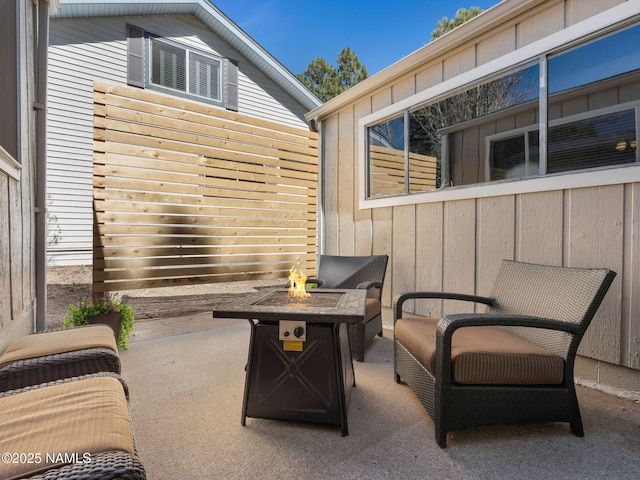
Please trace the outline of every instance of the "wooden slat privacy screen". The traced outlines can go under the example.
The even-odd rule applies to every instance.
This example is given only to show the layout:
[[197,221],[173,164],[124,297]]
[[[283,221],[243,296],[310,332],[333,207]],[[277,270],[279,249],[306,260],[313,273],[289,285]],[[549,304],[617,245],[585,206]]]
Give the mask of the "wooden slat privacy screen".
[[292,265],[299,265],[307,275],[315,274],[317,191],[317,133],[251,117],[190,101],[130,87],[96,82],[94,86],[94,294],[118,290],[257,279],[287,277]]

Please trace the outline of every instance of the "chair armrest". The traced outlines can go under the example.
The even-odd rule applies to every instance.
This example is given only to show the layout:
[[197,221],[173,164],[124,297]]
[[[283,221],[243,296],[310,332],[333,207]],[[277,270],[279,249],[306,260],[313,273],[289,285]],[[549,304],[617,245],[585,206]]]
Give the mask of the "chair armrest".
[[507,326],[530,327],[544,329],[564,331],[571,334],[575,334],[579,333],[580,328],[579,324],[548,318],[524,315],[508,314],[478,313],[466,313],[464,314],[449,314],[440,319],[438,326],[438,331],[441,331],[445,334],[453,333],[456,329],[468,326]]
[[[382,288],[383,286],[382,282],[376,281],[365,281],[367,282],[362,282],[357,285],[356,289],[364,289],[368,290],[367,296],[373,298],[381,299]],[[377,294],[370,295],[370,291],[376,291],[377,289]]]
[[412,299],[442,299],[467,301],[489,305],[494,305],[494,299],[489,297],[484,297],[475,295],[444,292],[409,292],[397,296],[394,302],[394,324],[398,319],[402,317],[402,307],[405,301]]

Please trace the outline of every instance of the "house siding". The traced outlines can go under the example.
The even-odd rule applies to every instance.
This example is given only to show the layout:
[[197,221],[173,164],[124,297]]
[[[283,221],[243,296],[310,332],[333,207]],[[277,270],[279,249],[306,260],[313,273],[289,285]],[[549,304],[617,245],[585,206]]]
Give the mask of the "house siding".
[[[620,1],[540,1],[510,0],[500,5],[506,15],[508,10],[520,12],[517,16],[495,25],[480,23],[482,31],[474,35],[467,28],[465,42],[435,57],[416,54],[414,64],[390,67],[404,73],[385,80],[354,92],[348,101],[328,103],[307,116],[320,122],[321,127],[324,228],[323,237],[325,252],[333,254],[389,254],[390,260],[383,295],[384,305],[390,306],[397,295],[407,291],[450,291],[486,295],[490,293],[502,258],[569,266],[603,266],[615,270],[618,275],[580,346],[577,373],[582,382],[617,391],[640,393],[640,203],[640,184],[634,183],[557,190],[375,208],[359,208],[359,156],[358,131],[360,119],[460,74],[624,2]],[[431,300],[415,305],[416,313],[439,316],[443,308],[450,312],[462,312],[469,308],[466,304]],[[532,120],[526,112],[508,119],[515,126],[530,124]],[[637,98],[634,87],[620,94],[629,99]],[[602,93],[602,101],[606,102],[607,91]],[[590,102],[600,102],[597,95]]]
[[247,61],[241,54],[191,14],[176,15],[126,16],[52,20],[50,34],[48,130],[48,202],[50,234],[49,243],[49,264],[54,265],[90,264],[92,260],[92,215],[93,115],[93,80],[127,84],[127,50],[126,25],[131,24],[184,45],[239,61],[239,112],[302,128],[308,128],[304,119],[305,109],[258,69]]
[[0,353],[15,339],[34,331],[36,324],[36,306],[47,299],[37,299],[38,289],[36,274],[36,200],[37,139],[39,133],[36,110],[32,106],[39,101],[44,102],[38,95],[35,81],[38,67],[33,56],[38,50],[38,38],[36,32],[43,31],[32,23],[39,17],[35,13],[35,8],[48,9],[47,3],[22,0],[18,2],[3,2],[0,11],[3,19],[16,25],[15,37],[5,37],[4,52],[0,57],[18,54],[17,70],[11,66],[0,74],[5,76],[3,84],[14,86],[3,90],[0,96],[3,104],[13,103],[17,105],[17,118],[13,119],[6,117],[2,119],[17,124],[16,150],[10,154],[3,149],[0,156]]

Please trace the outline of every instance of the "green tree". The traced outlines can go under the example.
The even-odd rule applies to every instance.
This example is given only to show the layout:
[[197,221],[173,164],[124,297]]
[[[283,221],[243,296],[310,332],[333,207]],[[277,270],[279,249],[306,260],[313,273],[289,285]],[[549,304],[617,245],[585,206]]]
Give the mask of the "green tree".
[[438,38],[469,20],[482,12],[482,9],[476,6],[474,6],[469,9],[461,8],[457,10],[455,17],[451,20],[446,16],[437,22],[437,28],[431,32],[432,40]]
[[320,98],[323,102],[327,101],[360,82],[368,77],[367,69],[360,61],[355,53],[349,48],[344,48],[337,57],[337,68],[327,62],[324,58],[318,57],[309,64],[306,70],[302,73],[297,75],[298,79]]
[[356,54],[349,48],[344,48],[337,57],[339,87],[340,93],[348,89],[369,77],[365,65],[361,63]]

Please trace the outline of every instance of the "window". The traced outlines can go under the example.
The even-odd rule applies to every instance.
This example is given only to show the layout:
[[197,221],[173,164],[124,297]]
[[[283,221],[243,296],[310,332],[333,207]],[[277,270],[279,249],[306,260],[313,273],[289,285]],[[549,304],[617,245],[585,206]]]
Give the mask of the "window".
[[521,178],[526,178],[539,175],[539,131],[537,130],[526,130],[519,134],[511,137],[511,134],[488,137],[489,148],[488,149],[488,159],[487,164],[489,169],[488,178],[493,181],[498,180]]
[[[0,2],[0,44],[2,48],[0,52],[0,63],[3,67],[2,87],[0,91],[0,103],[2,107],[0,111],[0,145],[12,159],[19,160],[19,132],[20,118],[19,105],[16,99],[19,91],[19,61],[17,39],[19,38],[16,19],[19,13],[17,2]],[[3,162],[3,156],[0,156],[0,168]]]
[[369,196],[373,197],[404,194],[406,190],[405,158],[404,125],[404,117],[399,117],[381,123],[369,129],[369,162],[368,166],[369,176]]
[[151,39],[151,76],[150,80],[152,84],[159,86],[181,91],[186,93],[186,50],[167,44],[157,39]]
[[[394,119],[367,126],[368,198],[404,195],[455,187],[581,171],[596,168],[611,168],[640,162],[637,149],[637,130],[640,118],[640,25],[636,24],[557,52],[544,54],[511,70],[473,83],[398,113]],[[394,158],[403,162],[392,169],[386,164],[384,169],[375,167],[380,155],[377,139],[390,123],[406,119],[402,124],[403,132],[394,131],[394,137],[407,139],[402,143],[394,143]],[[547,72],[548,90],[541,80],[541,72]]]
[[128,83],[135,86],[154,89],[220,105],[234,111],[238,111],[237,62],[230,59],[224,59],[208,53],[195,50],[144,31],[136,27],[128,26],[128,47],[129,51],[128,74]]
[[636,162],[637,142],[636,124],[637,108],[633,108],[606,114],[596,111],[592,114],[576,120],[566,120],[549,128],[549,142],[547,158],[547,173],[566,172],[579,169],[618,165]]
[[150,82],[154,85],[184,92],[218,102],[222,101],[221,81],[222,71],[222,60],[217,58],[197,53],[168,43],[156,38],[151,38],[151,75]]

